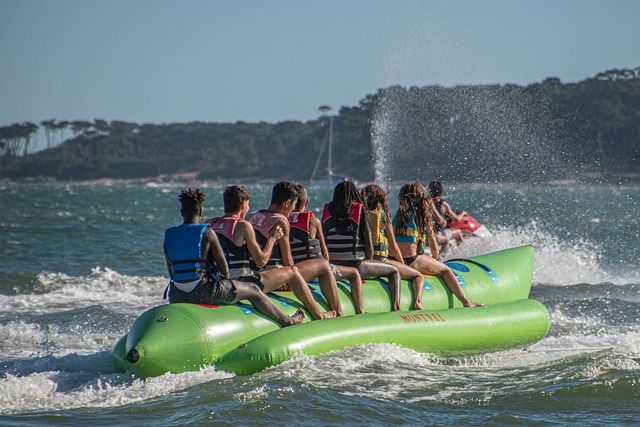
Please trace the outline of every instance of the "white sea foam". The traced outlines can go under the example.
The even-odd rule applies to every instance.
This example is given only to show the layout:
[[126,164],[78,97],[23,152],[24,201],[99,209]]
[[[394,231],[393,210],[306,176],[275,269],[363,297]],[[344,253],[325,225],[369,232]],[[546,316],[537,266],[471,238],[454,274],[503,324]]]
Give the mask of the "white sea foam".
[[577,240],[576,242],[564,240],[550,233],[542,231],[538,223],[532,222],[521,228],[501,227],[490,230],[493,236],[484,238],[473,238],[465,240],[463,244],[453,249],[447,258],[468,257],[501,250],[523,245],[533,245],[535,260],[533,282],[542,284],[564,286],[576,284],[598,284],[607,282],[621,285],[640,282],[640,272],[628,274],[612,273],[603,268],[599,254],[601,250],[598,244],[584,239]]
[[101,408],[116,407],[154,400],[208,381],[229,378],[231,374],[216,371],[211,368],[204,368],[200,371],[177,374],[169,374],[144,380],[132,379],[130,375],[122,373],[90,376],[83,382],[78,380],[78,374],[72,370],[66,371],[57,371],[35,372],[25,376],[7,375],[0,380],[0,414],[35,413],[56,410],[66,410],[78,408]]
[[36,279],[36,292],[13,295],[6,295],[0,298],[0,313],[6,313],[27,312],[33,314],[53,313],[80,307],[99,305],[118,312],[128,312],[145,309],[163,302],[162,295],[167,283],[167,279],[160,276],[153,277],[121,275],[116,271],[107,268],[95,267],[90,275],[84,276],[71,276],[61,273],[40,273]]

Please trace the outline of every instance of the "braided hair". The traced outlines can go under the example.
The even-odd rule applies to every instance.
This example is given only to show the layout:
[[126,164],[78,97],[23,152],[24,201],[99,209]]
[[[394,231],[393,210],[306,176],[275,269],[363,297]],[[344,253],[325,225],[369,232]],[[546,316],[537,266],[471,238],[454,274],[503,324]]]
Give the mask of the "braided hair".
[[191,188],[181,191],[179,196],[179,200],[182,206],[183,213],[187,216],[198,213],[201,208],[203,203],[206,199],[205,193],[198,189],[193,190]]
[[433,226],[432,219],[432,209],[427,197],[426,190],[423,184],[417,181],[403,185],[400,190],[398,196],[399,214],[395,229],[397,230],[406,229],[411,217],[412,212],[414,215],[414,220],[418,229],[419,235],[424,235],[432,231]]
[[382,206],[383,213],[382,217],[381,226],[383,228],[390,222],[389,213],[389,209],[387,201],[387,193],[379,186],[375,184],[369,184],[362,189],[361,194],[366,208],[372,211],[377,210],[378,206]]
[[369,216],[367,212],[367,208],[362,197],[354,183],[348,180],[344,180],[336,185],[334,189],[333,198],[328,207],[331,216],[338,219],[347,219],[349,216],[349,211],[352,203],[356,202],[362,204],[364,209],[364,216],[365,226],[367,230],[370,230]]

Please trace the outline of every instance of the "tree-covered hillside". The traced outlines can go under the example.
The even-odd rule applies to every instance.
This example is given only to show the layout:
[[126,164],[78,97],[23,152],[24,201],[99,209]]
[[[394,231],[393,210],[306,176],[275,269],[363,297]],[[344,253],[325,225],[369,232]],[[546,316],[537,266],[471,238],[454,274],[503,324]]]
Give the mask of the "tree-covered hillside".
[[[38,125],[30,122],[0,127],[0,179],[28,179],[84,180],[106,178],[150,178],[190,173],[203,180],[260,180],[291,179],[307,181],[316,168],[316,180],[326,176],[329,125],[332,121],[332,169],[336,174],[362,180],[381,179],[403,180],[440,178],[451,181],[501,182],[506,181],[542,181],[583,177],[612,177],[637,180],[640,175],[640,67],[635,69],[610,70],[578,83],[564,84],[554,77],[528,86],[506,85],[460,86],[449,88],[435,86],[406,88],[392,85],[366,97],[356,106],[342,107],[332,116],[328,107],[321,107],[322,117],[307,122],[291,121],[276,123],[209,123],[141,124],[97,119],[92,122],[44,120]],[[30,154],[34,135],[43,128],[48,149]]]

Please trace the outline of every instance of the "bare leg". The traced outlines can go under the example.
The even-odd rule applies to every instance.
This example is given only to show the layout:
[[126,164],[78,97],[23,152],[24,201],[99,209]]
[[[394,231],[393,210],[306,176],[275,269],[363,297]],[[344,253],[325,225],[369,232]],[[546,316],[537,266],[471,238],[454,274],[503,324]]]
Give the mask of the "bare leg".
[[255,307],[257,311],[275,320],[284,327],[299,324],[304,320],[305,314],[303,310],[298,309],[294,315],[290,316],[281,311],[273,301],[254,283],[235,280],[233,282],[236,289],[237,300],[247,300]]
[[422,296],[424,283],[424,278],[421,272],[401,262],[393,260],[387,260],[388,263],[394,266],[398,269],[401,278],[407,279],[412,281],[412,286],[414,293],[415,299],[413,308],[416,310],[423,310],[422,300]]
[[443,233],[439,232],[436,235],[436,239],[437,243],[440,247],[439,253],[441,258],[445,257],[448,253],[451,248],[451,244],[449,239],[443,234]]
[[309,311],[314,320],[336,317],[336,312],[332,310],[323,313],[315,301],[306,282],[299,273],[297,268],[289,266],[271,269],[260,272],[261,281],[264,286],[264,292],[269,293],[281,287],[284,283],[288,283],[297,297]]
[[336,266],[338,269],[341,277],[343,277],[349,281],[351,294],[355,307],[355,314],[363,314],[365,313],[363,301],[362,286],[362,280],[360,275],[358,269],[353,267],[343,266]]
[[391,297],[391,311],[400,311],[400,306],[399,302],[400,296],[400,275],[397,268],[390,264],[377,260],[362,260],[358,266],[358,270],[362,278],[386,277],[388,281],[388,286]]
[[320,287],[322,293],[325,297],[331,310],[335,310],[338,316],[344,316],[338,294],[336,281],[329,263],[323,259],[308,259],[295,264],[304,280],[307,282],[312,280],[316,277],[319,277]]
[[425,255],[419,255],[410,266],[425,274],[435,275],[442,278],[449,289],[460,301],[464,307],[469,307],[484,306],[482,304],[469,301],[465,295],[456,277],[450,269],[443,263]]

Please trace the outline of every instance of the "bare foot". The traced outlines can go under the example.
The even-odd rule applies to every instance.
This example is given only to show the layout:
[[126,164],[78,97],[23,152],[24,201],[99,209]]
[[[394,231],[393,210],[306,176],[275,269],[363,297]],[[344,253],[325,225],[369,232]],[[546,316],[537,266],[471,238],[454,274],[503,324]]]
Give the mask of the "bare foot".
[[415,301],[417,302],[414,303],[414,310],[422,310],[424,309],[422,304],[423,303]]
[[472,301],[468,301],[462,304],[464,305],[462,306],[467,307],[482,307],[485,305],[481,303],[470,302]]
[[298,309],[290,319],[291,319],[291,324],[288,326],[296,325],[302,323],[305,317],[305,313],[302,309]]
[[343,311],[339,311],[338,313],[337,311],[337,317],[341,317],[345,316],[344,312]]
[[334,318],[338,315],[337,314],[335,310],[332,310],[322,313],[322,319]]

